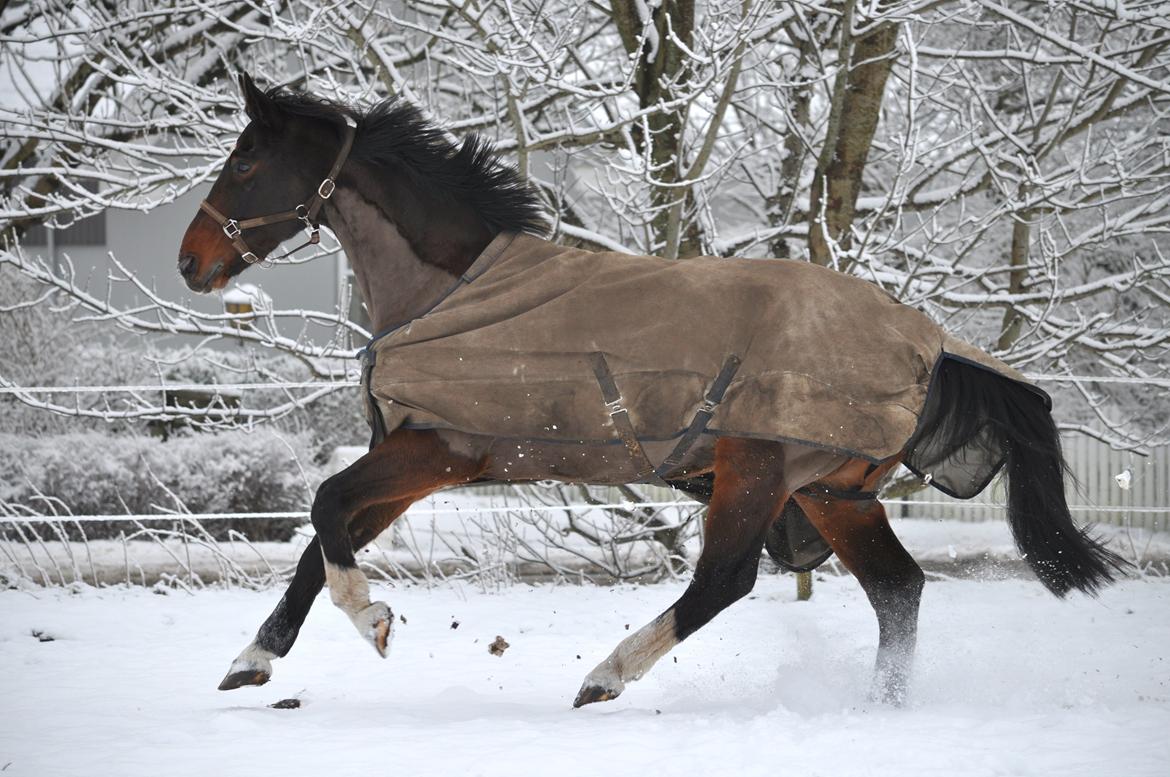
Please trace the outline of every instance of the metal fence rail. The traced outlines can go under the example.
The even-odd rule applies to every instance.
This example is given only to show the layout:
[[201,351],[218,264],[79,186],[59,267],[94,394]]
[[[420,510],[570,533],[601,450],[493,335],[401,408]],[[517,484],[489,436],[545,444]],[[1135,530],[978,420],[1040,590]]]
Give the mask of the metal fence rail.
[[[1152,449],[1149,457],[1113,449],[1090,437],[1074,433],[1063,435],[1065,459],[1073,477],[1069,493],[1070,509],[1081,522],[1104,523],[1153,530],[1170,530],[1170,446]],[[956,520],[968,523],[1002,519],[1005,499],[1004,483],[999,477],[975,500],[958,500],[933,490],[924,491],[922,498],[883,500],[891,517]],[[543,513],[643,508],[696,507],[698,502],[678,498],[675,492],[656,486],[641,486],[647,501],[634,503],[624,498],[616,489],[601,490],[599,502],[554,504],[535,503],[491,507],[470,505],[446,508],[412,508],[411,515],[477,514],[492,515],[519,511]],[[310,519],[308,511],[207,513],[189,514],[162,511],[150,514],[0,514],[0,524],[24,523],[137,521],[232,520]],[[513,486],[506,484],[465,486],[465,489],[487,496],[515,494]],[[334,456],[336,470],[344,467],[354,457]]]
[[[1086,435],[1072,433],[1063,435],[1065,457],[1074,479],[1069,492],[1070,509],[1080,523],[1101,523],[1163,531],[1170,530],[1170,446],[1152,449],[1149,457],[1114,449]],[[530,513],[583,512],[618,509],[679,507],[692,509],[699,503],[674,497],[678,495],[662,487],[640,487],[648,502],[630,503],[616,489],[599,491],[600,502],[555,504],[528,503],[502,506],[466,505],[455,507],[414,507],[410,515],[439,515],[458,514],[499,515],[520,512]],[[956,500],[934,490],[923,491],[919,498],[883,500],[891,517],[956,520],[966,522],[1002,520],[1005,496],[1002,480],[997,478],[977,500]],[[0,523],[22,523],[190,520],[200,521],[294,519],[309,521],[308,511],[279,512],[180,514],[176,513],[87,515],[0,515]],[[470,486],[466,488],[484,496],[514,494],[514,487],[504,484]],[[349,456],[336,455],[332,466],[340,470],[355,456],[351,451]]]

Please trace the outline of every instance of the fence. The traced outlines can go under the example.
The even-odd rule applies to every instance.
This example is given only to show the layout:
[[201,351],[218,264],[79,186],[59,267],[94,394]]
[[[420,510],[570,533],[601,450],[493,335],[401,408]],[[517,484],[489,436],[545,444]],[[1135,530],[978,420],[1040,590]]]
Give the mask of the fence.
[[[1086,435],[1072,433],[1063,435],[1064,454],[1075,483],[1070,484],[1068,495],[1077,521],[1108,524],[1153,530],[1170,530],[1170,446],[1150,449],[1148,456],[1116,450]],[[961,501],[932,490],[926,498],[888,501],[891,514],[899,517],[944,519],[973,522],[1001,519],[1005,493],[1002,480],[998,478],[977,500]]]
[[[457,505],[418,505],[408,525],[413,535],[396,539],[386,535],[379,551],[378,571],[398,576],[467,574],[504,577],[522,574],[520,566],[541,567],[559,576],[575,576],[587,569],[603,571],[597,578],[626,579],[675,574],[685,569],[689,543],[697,541],[697,505],[668,490],[639,486],[640,502],[618,488],[585,492],[563,487],[545,491],[502,486],[477,488]],[[233,581],[272,580],[286,574],[306,540],[302,533],[291,543],[253,543],[237,532],[225,543],[214,540],[201,522],[221,523],[223,519],[264,521],[279,518],[308,522],[307,512],[164,515],[44,515],[0,510],[0,567],[17,568],[23,578],[65,583],[71,580],[144,582],[150,579],[198,586],[200,578]],[[1159,531],[1170,529],[1170,447],[1153,448],[1146,455],[1116,450],[1086,434],[1066,434],[1065,453],[1076,482],[1068,500],[1077,520]],[[997,480],[977,501],[956,501],[928,488],[906,499],[885,500],[891,516],[979,522],[1003,520],[1003,486]],[[0,394],[31,396],[56,393],[163,392],[197,387],[214,392],[264,388],[317,389],[352,385],[352,381],[318,382],[303,383],[175,386],[28,387],[0,386]],[[66,526],[84,532],[84,525],[110,521],[133,521],[136,527],[119,541],[70,543]],[[338,449],[331,468],[342,469],[363,450]],[[240,408],[221,408],[225,415],[234,415]]]

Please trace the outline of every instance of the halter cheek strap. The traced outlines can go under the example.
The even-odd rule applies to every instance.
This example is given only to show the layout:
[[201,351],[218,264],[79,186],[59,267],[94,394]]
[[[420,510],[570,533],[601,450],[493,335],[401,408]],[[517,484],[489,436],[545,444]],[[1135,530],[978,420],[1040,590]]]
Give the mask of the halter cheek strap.
[[204,199],[199,208],[218,224],[246,263],[269,267],[274,263],[270,259],[261,258],[250,249],[243,237],[244,230],[299,219],[304,225],[309,236],[306,242],[288,251],[282,258],[286,258],[305,247],[318,244],[320,240],[318,215],[323,205],[336,190],[336,180],[350,153],[356,132],[356,123],[353,118],[345,116],[346,132],[341,149],[326,178],[321,181],[316,190],[306,201],[292,209],[268,215],[239,220],[227,217]]

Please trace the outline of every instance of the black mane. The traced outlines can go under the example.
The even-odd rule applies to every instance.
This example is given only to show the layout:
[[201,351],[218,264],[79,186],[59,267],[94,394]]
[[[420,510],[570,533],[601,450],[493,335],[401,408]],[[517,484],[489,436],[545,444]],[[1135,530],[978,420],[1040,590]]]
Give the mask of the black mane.
[[267,96],[286,114],[341,123],[347,115],[357,121],[357,131],[350,158],[377,166],[395,165],[410,173],[416,185],[437,195],[444,195],[468,203],[492,229],[519,231],[542,235],[547,232],[547,223],[537,194],[515,169],[500,162],[488,141],[475,134],[468,135],[457,147],[412,104],[395,98],[388,99],[363,112],[337,102],[277,87],[268,91]]

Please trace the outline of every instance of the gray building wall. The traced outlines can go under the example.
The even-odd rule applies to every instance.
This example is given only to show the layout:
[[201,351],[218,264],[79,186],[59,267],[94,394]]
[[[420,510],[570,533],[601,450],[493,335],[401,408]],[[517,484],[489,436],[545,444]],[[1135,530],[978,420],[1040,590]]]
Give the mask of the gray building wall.
[[[221,294],[197,295],[187,289],[176,269],[181,239],[209,186],[203,186],[167,204],[146,212],[112,210],[106,211],[106,245],[58,245],[53,252],[57,259],[69,259],[79,282],[98,297],[106,297],[107,277],[120,275],[116,266],[109,258],[110,252],[144,284],[163,298],[205,313],[223,313]],[[340,252],[295,265],[280,265],[267,269],[252,267],[233,280],[256,285],[272,298],[275,310],[308,309],[333,313],[341,300],[344,256]],[[111,301],[123,308],[144,304],[146,299],[129,283],[109,284]],[[309,324],[303,335],[320,345],[331,337],[332,328]],[[302,326],[292,320],[282,326],[282,334],[292,337],[301,336]],[[43,245],[25,246],[30,253],[51,260],[49,246]],[[298,255],[310,256],[312,251],[306,249]],[[296,244],[290,241],[286,249]]]

